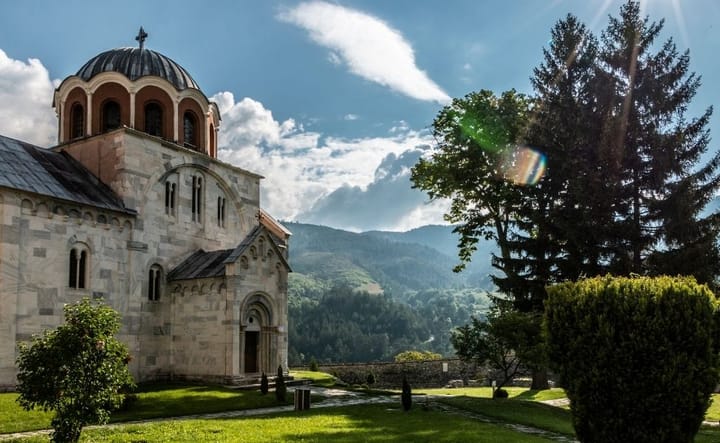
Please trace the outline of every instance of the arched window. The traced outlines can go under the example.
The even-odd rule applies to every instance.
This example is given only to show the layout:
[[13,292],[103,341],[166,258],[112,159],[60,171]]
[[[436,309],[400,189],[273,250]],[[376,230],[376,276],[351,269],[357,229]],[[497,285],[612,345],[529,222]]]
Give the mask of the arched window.
[[111,100],[106,102],[103,106],[102,111],[102,132],[107,132],[114,129],[121,127],[120,109],[120,105],[116,102]]
[[145,105],[145,132],[151,135],[156,136],[163,136],[162,127],[162,121],[163,113],[162,109],[159,104],[152,102]]
[[89,253],[87,248],[83,245],[76,245],[71,248],[69,255],[69,287],[76,289],[83,289],[87,287],[88,259]]
[[218,198],[217,215],[218,227],[225,227],[225,214],[226,200],[224,197],[220,196]]
[[155,264],[150,267],[148,278],[148,301],[159,301],[161,291],[162,287],[162,269],[159,265]]
[[197,119],[193,113],[189,111],[185,111],[183,119],[183,123],[184,145],[193,149],[197,148]]
[[84,136],[84,109],[82,105],[78,103],[74,103],[71,108],[71,139],[79,138]]
[[197,222],[201,222],[201,211],[203,191],[202,190],[202,177],[198,176],[192,176],[192,220]]
[[165,184],[165,208],[166,214],[171,215],[175,215],[176,188],[176,183],[172,181],[168,180]]

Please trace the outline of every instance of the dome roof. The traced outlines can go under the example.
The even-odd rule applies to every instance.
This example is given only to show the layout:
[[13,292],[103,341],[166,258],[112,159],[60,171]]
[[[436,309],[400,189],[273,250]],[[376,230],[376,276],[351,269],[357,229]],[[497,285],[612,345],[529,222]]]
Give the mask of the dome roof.
[[132,81],[144,76],[157,76],[170,82],[177,90],[192,89],[200,90],[198,85],[185,69],[171,59],[155,51],[143,48],[126,47],[109,50],[99,54],[92,58],[82,66],[76,75],[86,81],[103,72],[117,72],[122,74]]

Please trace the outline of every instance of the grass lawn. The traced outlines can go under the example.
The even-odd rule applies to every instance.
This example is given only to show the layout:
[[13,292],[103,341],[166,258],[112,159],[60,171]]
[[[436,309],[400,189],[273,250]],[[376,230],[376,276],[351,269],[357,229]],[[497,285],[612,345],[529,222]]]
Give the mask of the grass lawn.
[[314,371],[290,370],[290,375],[297,379],[307,379],[312,380],[312,384],[316,386],[326,387],[330,387],[334,386],[336,381],[334,376],[330,374],[322,372]]
[[[196,414],[278,406],[273,390],[264,396],[258,391],[235,390],[219,386],[192,386],[173,384],[152,384],[140,385],[137,391],[138,398],[127,411],[116,411],[110,421],[115,422]],[[0,397],[0,433],[9,433],[51,428],[50,424],[53,414],[37,410],[26,412],[16,403],[17,393],[2,393]],[[289,394],[288,399],[293,400]]]
[[[531,443],[549,442],[547,439],[515,432],[506,428],[481,422],[458,415],[451,415],[438,411],[425,411],[420,408],[414,408],[408,413],[403,412],[398,405],[362,405],[279,414],[260,418],[168,421],[157,423],[124,425],[83,431],[81,442],[166,442],[198,442],[239,441],[256,443],[297,441],[308,442],[456,442]],[[46,442],[48,439],[27,439],[22,442]]]
[[[510,398],[534,401],[552,400],[566,397],[564,390],[560,388],[555,388],[548,390],[536,391],[521,387],[506,387],[505,390],[508,391]],[[491,398],[492,394],[492,387],[469,387],[467,388],[451,388],[421,389],[413,390],[413,393],[421,394],[444,395],[451,395],[472,397]]]

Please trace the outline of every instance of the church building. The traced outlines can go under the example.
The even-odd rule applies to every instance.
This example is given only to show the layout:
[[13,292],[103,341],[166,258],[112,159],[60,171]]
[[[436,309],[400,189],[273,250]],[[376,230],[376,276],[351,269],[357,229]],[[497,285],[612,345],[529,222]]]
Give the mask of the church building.
[[221,118],[217,105],[209,100],[186,70],[167,56],[143,47],[147,35],[141,28],[137,47],[111,49],[93,57],[59,85],[51,99],[58,118],[58,146],[47,149],[0,135],[0,387],[13,387],[16,381],[17,344],[63,323],[63,305],[85,298],[101,299],[120,313],[123,325],[118,338],[128,345],[132,358],[129,366],[136,380],[179,379],[226,383],[255,379],[263,372],[273,375],[280,365],[287,370],[287,289],[289,232],[260,207],[260,175],[217,160],[217,139]]

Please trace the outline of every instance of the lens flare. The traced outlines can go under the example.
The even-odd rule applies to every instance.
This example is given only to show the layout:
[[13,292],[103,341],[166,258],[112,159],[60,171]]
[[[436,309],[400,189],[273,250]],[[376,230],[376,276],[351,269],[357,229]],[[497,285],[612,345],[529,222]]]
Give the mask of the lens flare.
[[508,151],[505,155],[501,171],[504,179],[519,185],[535,185],[541,180],[545,173],[546,167],[546,156],[541,152],[528,146],[519,146]]

